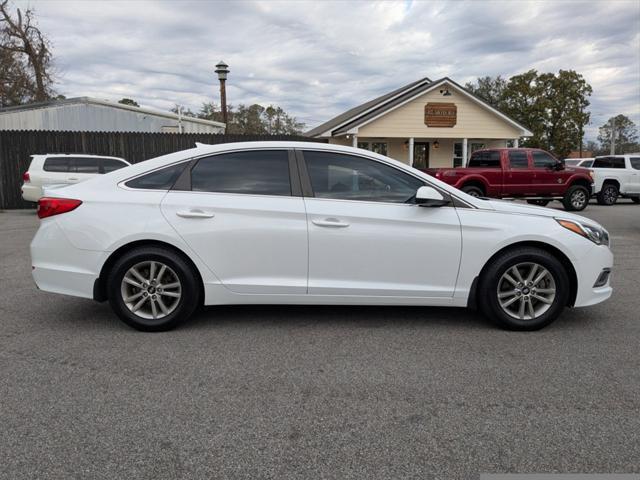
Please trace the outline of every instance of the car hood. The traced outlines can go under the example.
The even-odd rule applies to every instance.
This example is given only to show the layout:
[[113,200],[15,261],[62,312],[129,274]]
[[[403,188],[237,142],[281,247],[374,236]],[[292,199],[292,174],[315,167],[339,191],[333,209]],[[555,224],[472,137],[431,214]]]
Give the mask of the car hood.
[[527,215],[531,215],[571,220],[596,226],[600,226],[597,222],[585,217],[564,211],[543,207],[531,205],[526,205],[507,200],[498,200],[493,199],[483,201],[489,204],[490,208],[498,212],[513,214]]

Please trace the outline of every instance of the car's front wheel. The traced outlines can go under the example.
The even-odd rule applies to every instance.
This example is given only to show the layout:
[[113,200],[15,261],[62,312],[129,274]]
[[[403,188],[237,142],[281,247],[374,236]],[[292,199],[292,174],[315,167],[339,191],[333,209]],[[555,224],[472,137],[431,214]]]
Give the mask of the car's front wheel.
[[531,247],[524,247],[507,251],[492,260],[480,279],[478,294],[478,302],[482,312],[489,318],[505,328],[513,330],[537,330],[551,323],[560,315],[568,301],[570,290],[569,276],[561,262],[554,256],[544,250]]
[[127,252],[113,265],[107,280],[108,293],[110,305],[117,315],[129,326],[142,331],[164,331],[174,328],[191,316],[200,303],[199,285],[192,267],[180,256],[168,249],[157,247],[141,247]]

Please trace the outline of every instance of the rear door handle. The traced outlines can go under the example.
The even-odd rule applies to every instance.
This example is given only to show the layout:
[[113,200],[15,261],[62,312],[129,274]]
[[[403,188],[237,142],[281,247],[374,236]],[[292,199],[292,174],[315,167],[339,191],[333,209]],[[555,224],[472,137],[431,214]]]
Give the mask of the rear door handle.
[[75,181],[79,179],[76,177],[69,177],[68,180],[73,181]]
[[327,218],[322,220],[318,219],[312,220],[312,223],[318,226],[326,227],[341,228],[349,227],[349,223],[341,221],[335,218]]
[[183,210],[176,212],[177,216],[185,218],[210,218],[214,217],[214,213],[205,211],[198,209],[192,209],[188,210]]

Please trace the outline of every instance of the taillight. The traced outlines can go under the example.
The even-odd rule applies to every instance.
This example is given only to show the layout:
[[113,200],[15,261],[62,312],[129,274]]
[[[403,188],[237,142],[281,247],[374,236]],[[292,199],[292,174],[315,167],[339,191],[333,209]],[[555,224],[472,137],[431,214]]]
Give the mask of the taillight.
[[29,172],[25,172],[24,174],[23,172],[23,177],[22,177],[24,182],[29,182],[30,180],[30,176]]
[[40,219],[64,213],[68,212],[73,210],[82,204],[82,201],[74,199],[44,197],[42,197],[38,202],[37,213]]

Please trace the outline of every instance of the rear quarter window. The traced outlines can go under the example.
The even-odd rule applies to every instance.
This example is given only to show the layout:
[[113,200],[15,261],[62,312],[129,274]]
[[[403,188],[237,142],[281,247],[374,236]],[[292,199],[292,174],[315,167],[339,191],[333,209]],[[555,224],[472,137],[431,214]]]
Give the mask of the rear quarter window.
[[164,190],[170,190],[184,169],[185,169],[189,162],[184,162],[179,164],[163,168],[143,175],[128,181],[124,184],[130,188],[141,189]]
[[108,173],[125,167],[129,165],[121,161],[113,159],[102,159],[103,169],[104,173]]

